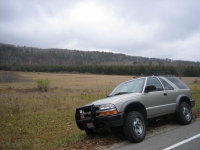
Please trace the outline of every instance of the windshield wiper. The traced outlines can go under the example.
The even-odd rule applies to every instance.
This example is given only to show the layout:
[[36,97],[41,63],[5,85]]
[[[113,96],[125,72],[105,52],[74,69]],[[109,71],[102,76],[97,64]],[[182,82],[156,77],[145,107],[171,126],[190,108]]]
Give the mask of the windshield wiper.
[[121,95],[131,93],[133,92],[120,92],[113,95],[111,95],[108,97],[112,96]]
[[114,93],[114,97],[116,95],[119,95],[131,93],[132,92],[120,92],[115,94]]
[[133,92],[120,92],[118,93],[117,93],[113,95],[109,95],[106,97],[110,97],[120,95],[132,93]]

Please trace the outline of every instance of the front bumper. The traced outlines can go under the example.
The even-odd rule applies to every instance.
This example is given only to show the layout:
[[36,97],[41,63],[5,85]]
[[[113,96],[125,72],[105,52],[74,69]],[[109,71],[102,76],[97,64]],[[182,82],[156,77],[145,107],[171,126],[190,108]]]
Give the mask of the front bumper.
[[[76,119],[77,126],[82,130],[93,128],[100,129],[106,127],[118,127],[123,125],[124,121],[124,112],[123,112],[121,113],[120,113],[116,115],[105,116],[103,117],[97,116],[93,118]],[[87,123],[91,123],[95,126],[91,127],[89,127],[88,128]]]

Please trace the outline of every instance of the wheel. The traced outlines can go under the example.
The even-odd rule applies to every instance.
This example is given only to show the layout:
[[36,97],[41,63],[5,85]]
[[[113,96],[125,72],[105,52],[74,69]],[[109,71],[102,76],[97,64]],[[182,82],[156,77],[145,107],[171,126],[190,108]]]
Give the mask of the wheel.
[[132,112],[128,112],[125,117],[125,121],[123,126],[123,130],[126,138],[131,142],[139,142],[143,141],[144,137],[145,139],[146,131],[146,127],[145,122],[143,117],[140,112],[134,111],[130,111]]
[[190,107],[188,103],[186,102],[181,102],[179,109],[179,111],[176,115],[176,117],[179,123],[185,125],[190,124],[192,121],[192,112]]
[[93,130],[94,129],[86,129],[85,131],[88,137],[94,137],[94,133],[95,134]]

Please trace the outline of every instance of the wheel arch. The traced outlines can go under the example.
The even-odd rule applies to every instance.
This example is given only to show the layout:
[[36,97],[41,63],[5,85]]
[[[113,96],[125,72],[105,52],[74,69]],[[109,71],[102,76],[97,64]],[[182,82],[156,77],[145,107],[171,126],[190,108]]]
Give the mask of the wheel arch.
[[179,112],[180,103],[183,102],[187,102],[191,108],[191,105],[189,97],[185,95],[179,95],[176,100],[176,112]]
[[125,114],[131,111],[137,111],[141,113],[143,115],[146,125],[148,124],[147,117],[147,112],[145,107],[141,102],[137,101],[126,101],[128,102],[124,103],[120,110],[120,111],[125,113]]

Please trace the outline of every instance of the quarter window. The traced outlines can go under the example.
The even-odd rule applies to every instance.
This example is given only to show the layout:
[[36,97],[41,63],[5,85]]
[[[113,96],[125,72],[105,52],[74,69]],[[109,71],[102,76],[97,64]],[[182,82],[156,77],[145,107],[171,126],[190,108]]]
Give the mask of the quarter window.
[[166,77],[166,78],[176,85],[179,89],[189,89],[189,87],[183,82],[177,78],[173,77]]
[[163,79],[161,78],[159,78],[163,85],[166,91],[167,90],[174,90],[174,88],[167,82]]

